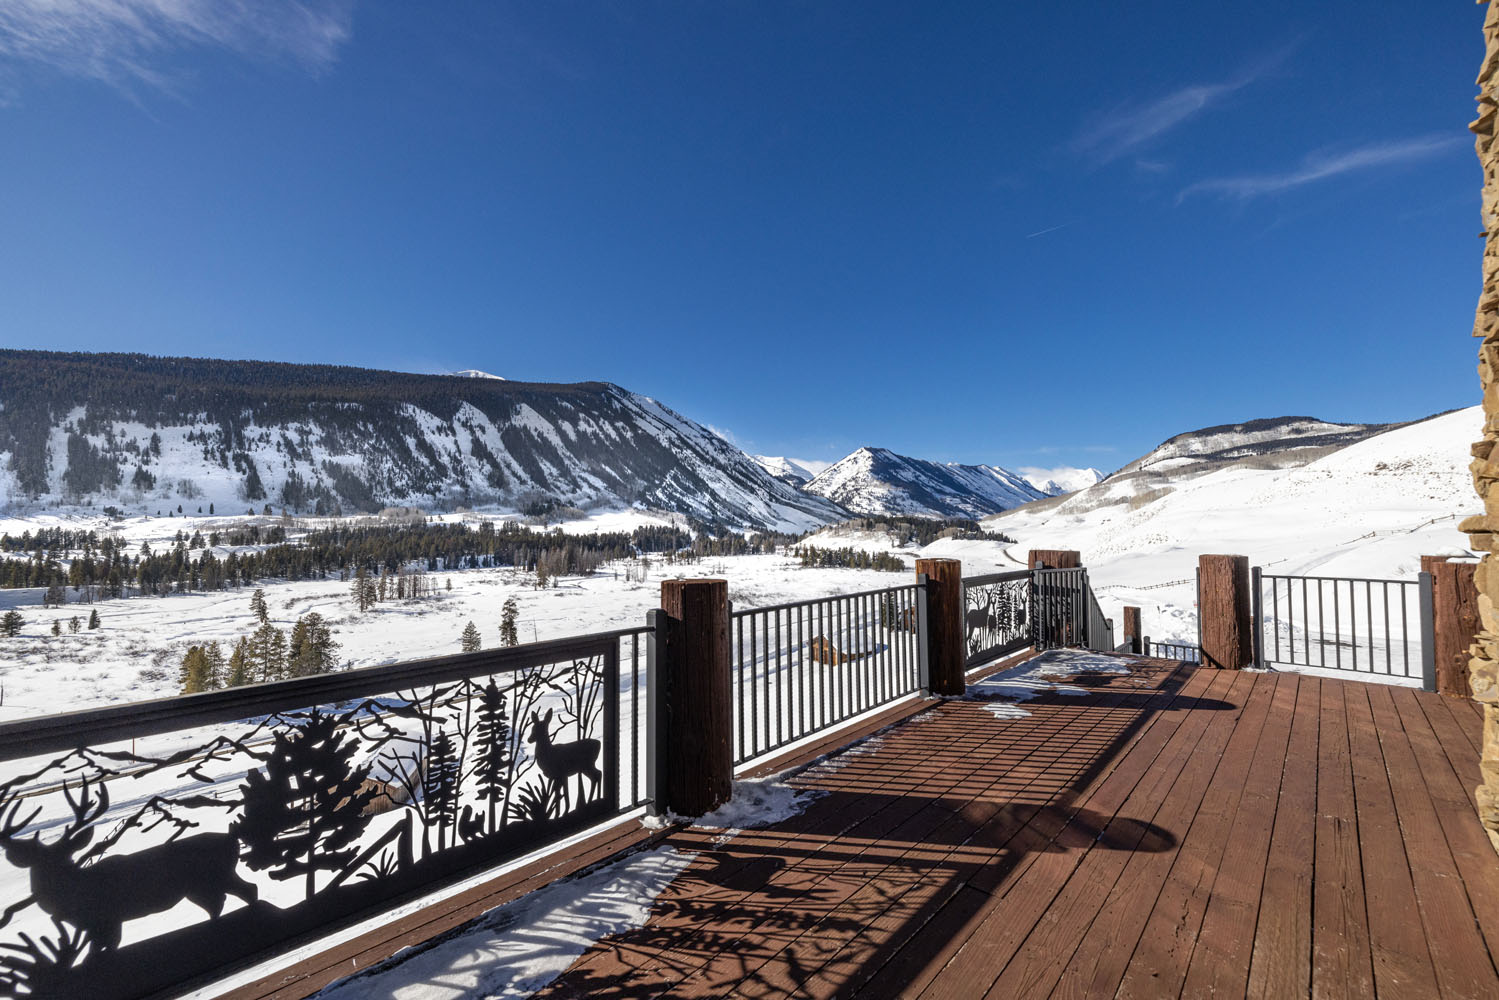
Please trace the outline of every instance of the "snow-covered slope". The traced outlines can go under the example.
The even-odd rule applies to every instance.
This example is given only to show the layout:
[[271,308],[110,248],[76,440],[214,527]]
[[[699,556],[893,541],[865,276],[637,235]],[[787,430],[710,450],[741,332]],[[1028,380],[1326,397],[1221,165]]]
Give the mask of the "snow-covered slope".
[[112,504],[135,513],[174,507],[235,512],[269,503],[299,513],[353,513],[399,504],[450,510],[463,506],[495,505],[520,510],[637,506],[665,510],[735,527],[804,530],[847,515],[834,504],[775,479],[735,446],[657,401],[603,382],[556,385],[470,377],[428,376],[321,366],[0,350],[0,507],[17,511]]
[[452,373],[455,377],[464,377],[507,381],[504,377],[496,375],[476,369],[466,369]]
[[1294,416],[1261,419],[1239,424],[1219,425],[1188,432],[1172,437],[1150,452],[1113,473],[1119,476],[1141,471],[1176,471],[1201,463],[1219,462],[1314,448],[1343,447],[1398,425],[1334,423],[1311,418]]
[[1051,469],[1023,468],[1018,470],[1028,483],[1046,496],[1056,496],[1077,491],[1091,486],[1105,478],[1105,474],[1095,468],[1060,467]]
[[1019,475],[997,466],[944,464],[897,455],[885,449],[863,447],[814,477],[804,488],[806,492],[828,498],[855,513],[977,518],[1047,496]]
[[1203,470],[1115,476],[1061,500],[1043,501],[986,519],[983,526],[1018,539],[1011,551],[1020,555],[1032,548],[1079,549],[1109,614],[1122,602],[1144,606],[1147,632],[1161,639],[1174,634],[1170,622],[1149,623],[1153,610],[1172,606],[1189,614],[1193,598],[1191,580],[1199,555],[1210,552],[1242,554],[1271,573],[1410,579],[1419,569],[1419,555],[1465,552],[1467,537],[1456,530],[1460,519],[1481,509],[1468,472],[1470,442],[1479,439],[1483,415],[1476,406],[1397,427],[1336,449],[1303,465],[1286,467],[1252,458]]
[[813,479],[814,473],[794,460],[784,457],[751,455],[751,457],[772,476],[797,488]]

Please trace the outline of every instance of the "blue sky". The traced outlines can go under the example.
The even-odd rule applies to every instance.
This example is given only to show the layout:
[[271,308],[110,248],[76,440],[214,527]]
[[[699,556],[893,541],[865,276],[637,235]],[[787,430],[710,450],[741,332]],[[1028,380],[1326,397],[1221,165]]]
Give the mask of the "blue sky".
[[0,342],[8,346],[325,362],[429,372],[473,367],[532,381],[608,380],[656,397],[756,452],[832,460],[865,443],[935,460],[1116,467],[1174,433],[1206,425],[1288,413],[1367,421],[1404,420],[1478,401],[1471,319],[1479,285],[1479,175],[1469,135],[1484,8],[1461,0],[1091,4],[728,2],[369,3],[347,0],[8,0],[0,9]]

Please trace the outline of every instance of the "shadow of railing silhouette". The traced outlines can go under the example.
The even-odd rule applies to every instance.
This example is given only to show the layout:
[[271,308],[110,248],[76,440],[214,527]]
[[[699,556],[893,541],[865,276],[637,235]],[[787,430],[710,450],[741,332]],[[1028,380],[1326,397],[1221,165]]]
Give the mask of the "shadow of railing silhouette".
[[[672,840],[680,850],[697,850],[699,860],[659,897],[648,925],[604,940],[538,996],[623,998],[650,995],[687,980],[688,992],[709,994],[827,996],[894,995],[918,973],[931,952],[906,947],[919,932],[935,942],[955,937],[994,902],[992,894],[1020,866],[1043,855],[1083,848],[1152,853],[1174,849],[1179,836],[1145,818],[1094,812],[1081,806],[1082,794],[1160,712],[1230,711],[1241,707],[1218,699],[1178,695],[1185,673],[1160,671],[1148,689],[1097,687],[1086,695],[1042,695],[1026,706],[1067,705],[1078,737],[1039,774],[1027,773],[1047,757],[1048,744],[1014,728],[1015,747],[991,754],[993,769],[958,775],[944,788],[925,788],[913,778],[909,788],[891,790],[901,775],[880,774],[879,758],[892,755],[889,744],[857,759],[874,762],[860,774],[813,768],[793,783],[825,793],[802,817],[714,844],[708,832],[688,831]],[[973,715],[949,709],[896,735],[907,758],[926,757],[973,731]],[[859,788],[861,783],[885,785],[885,790]]]

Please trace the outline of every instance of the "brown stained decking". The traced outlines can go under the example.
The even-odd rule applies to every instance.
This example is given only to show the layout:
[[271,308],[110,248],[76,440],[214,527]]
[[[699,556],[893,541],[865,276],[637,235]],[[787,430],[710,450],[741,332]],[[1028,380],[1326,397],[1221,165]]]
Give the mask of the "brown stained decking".
[[1471,790],[1478,782],[1479,717],[1470,703],[1393,687],[1282,674],[1230,673],[1147,660],[1128,676],[1086,675],[1087,697],[1053,695],[1027,704],[1031,717],[1000,722],[976,702],[948,701],[792,782],[825,793],[794,819],[718,842],[711,832],[676,831],[665,841],[698,857],[659,898],[645,928],[599,941],[541,997],[833,996],[910,997],[1499,997],[1499,861],[1476,819]]

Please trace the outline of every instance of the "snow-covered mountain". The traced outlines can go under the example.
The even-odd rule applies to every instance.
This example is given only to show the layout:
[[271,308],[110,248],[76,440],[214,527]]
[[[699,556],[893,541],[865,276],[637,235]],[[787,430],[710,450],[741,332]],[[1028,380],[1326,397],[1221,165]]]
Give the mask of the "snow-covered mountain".
[[756,455],[751,457],[772,476],[798,489],[815,477],[813,472],[792,459],[781,457]]
[[[1265,456],[1314,449],[1331,449],[1345,446],[1400,425],[1383,424],[1333,423],[1309,417],[1288,416],[1255,420],[1238,424],[1218,425],[1176,435],[1112,475],[1119,476],[1141,471],[1164,472],[1177,471],[1196,465],[1237,460],[1253,456]],[[1304,462],[1316,456],[1299,455],[1292,460]]]
[[1456,530],[1460,518],[1481,508],[1468,471],[1470,441],[1478,439],[1483,417],[1477,406],[1401,425],[1298,464],[1270,463],[1255,456],[1201,470],[1116,476],[1064,498],[1042,501],[986,519],[984,525],[1017,538],[1015,549],[1064,548],[1080,550],[1090,570],[1098,566],[1106,582],[1142,586],[1190,576],[1198,555],[1208,551],[1246,554],[1269,572],[1329,574],[1381,578],[1414,574],[1417,554],[1464,547],[1467,539]]
[[779,481],[730,443],[658,402],[608,383],[542,384],[483,378],[420,375],[351,368],[122,355],[0,350],[0,507],[31,510],[60,505],[114,505],[146,513],[178,505],[231,512],[268,503],[302,513],[370,511],[393,504],[443,509],[492,504],[525,511],[555,507],[643,506],[737,527],[801,530],[847,516],[838,506]]
[[1017,470],[1032,486],[1047,496],[1055,496],[1077,491],[1093,485],[1105,478],[1105,474],[1094,468],[1059,467],[1050,469],[1024,468]]
[[803,488],[805,492],[827,498],[855,513],[869,515],[878,514],[978,518],[1047,496],[1018,474],[997,466],[945,464],[897,455],[885,449],[865,447],[858,450],[817,475]]

